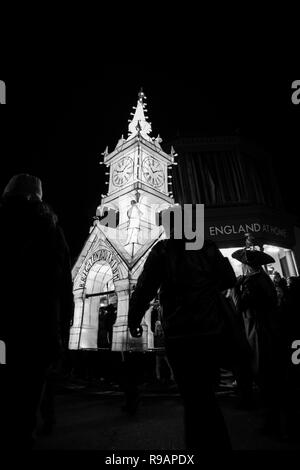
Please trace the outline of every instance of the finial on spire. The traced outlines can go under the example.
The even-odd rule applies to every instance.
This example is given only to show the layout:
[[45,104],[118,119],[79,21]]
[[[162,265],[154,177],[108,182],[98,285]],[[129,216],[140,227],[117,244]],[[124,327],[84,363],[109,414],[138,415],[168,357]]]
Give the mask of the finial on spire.
[[107,164],[105,162],[106,156],[107,156],[109,152],[108,151],[108,145],[103,152],[101,154],[103,157],[102,161],[98,162],[102,165],[106,165],[107,167]]
[[128,128],[129,132],[128,140],[136,136],[136,135],[140,135],[148,141],[153,141],[149,135],[151,131],[151,123],[147,122],[147,118],[145,115],[145,105],[144,101],[146,97],[141,87],[138,96],[137,106],[132,108],[136,111],[130,115],[133,115],[132,119],[129,119],[129,124]]
[[173,146],[171,146],[171,157],[173,158],[177,156],[178,156],[178,155],[175,150]]
[[143,91],[143,89],[141,86],[139,93],[138,92],[138,97],[140,102],[143,103],[143,99],[146,99],[146,97]]
[[105,158],[108,154],[108,147],[107,145],[104,151],[104,152],[101,153],[101,156],[102,154]]

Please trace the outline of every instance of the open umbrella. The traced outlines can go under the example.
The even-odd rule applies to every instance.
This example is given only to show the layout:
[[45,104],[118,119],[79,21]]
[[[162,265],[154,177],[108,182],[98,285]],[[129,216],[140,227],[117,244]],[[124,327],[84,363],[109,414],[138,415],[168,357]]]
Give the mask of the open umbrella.
[[232,254],[232,257],[236,259],[242,263],[247,265],[254,266],[266,265],[275,262],[274,258],[267,254],[261,251],[257,250],[247,249],[243,248],[236,251]]

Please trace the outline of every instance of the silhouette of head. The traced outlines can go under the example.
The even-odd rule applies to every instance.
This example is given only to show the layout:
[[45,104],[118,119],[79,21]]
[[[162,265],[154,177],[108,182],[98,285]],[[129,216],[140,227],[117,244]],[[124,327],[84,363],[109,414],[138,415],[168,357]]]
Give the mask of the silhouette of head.
[[2,196],[6,198],[11,197],[21,197],[30,200],[42,200],[43,193],[42,192],[42,185],[41,180],[37,177],[32,175],[26,174],[19,174],[13,176],[10,180],[5,188]]

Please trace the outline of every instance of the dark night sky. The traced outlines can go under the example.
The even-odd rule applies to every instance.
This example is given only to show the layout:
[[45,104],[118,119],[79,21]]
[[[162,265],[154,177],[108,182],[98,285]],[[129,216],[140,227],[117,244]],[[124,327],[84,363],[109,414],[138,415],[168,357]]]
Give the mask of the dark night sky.
[[83,77],[37,73],[12,79],[0,75],[7,83],[7,105],[0,108],[1,162],[0,182],[2,189],[13,174],[21,172],[33,173],[40,177],[44,184],[44,197],[53,207],[58,214],[70,246],[73,259],[77,256],[88,234],[89,227],[105,186],[104,168],[99,163],[101,153],[107,145],[112,152],[122,133],[126,138],[129,114],[136,103],[138,90],[142,85],[148,100],[148,112],[154,135],[160,134],[164,143],[173,137],[189,134],[202,135],[233,135],[238,128],[241,136],[249,137],[269,151],[272,156],[288,211],[297,215],[300,211],[297,187],[299,180],[297,164],[300,154],[300,107],[291,103],[291,83],[297,76],[291,80],[239,74],[218,76],[213,79],[199,70],[186,69],[179,74],[154,63],[150,66],[140,66],[132,64],[103,65],[101,74],[93,77]]

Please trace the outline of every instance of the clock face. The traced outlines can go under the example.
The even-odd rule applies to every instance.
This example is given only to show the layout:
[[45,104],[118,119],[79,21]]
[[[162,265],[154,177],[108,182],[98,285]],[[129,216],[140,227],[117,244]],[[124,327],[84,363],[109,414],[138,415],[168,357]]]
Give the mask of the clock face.
[[113,184],[116,186],[121,186],[129,181],[130,178],[133,172],[133,160],[129,157],[123,157],[116,165],[113,171],[112,178]]
[[151,157],[146,157],[143,161],[143,166],[142,166],[144,178],[145,178],[146,182],[155,187],[160,187],[163,185],[164,181],[164,175],[163,168],[160,162],[157,160]]

